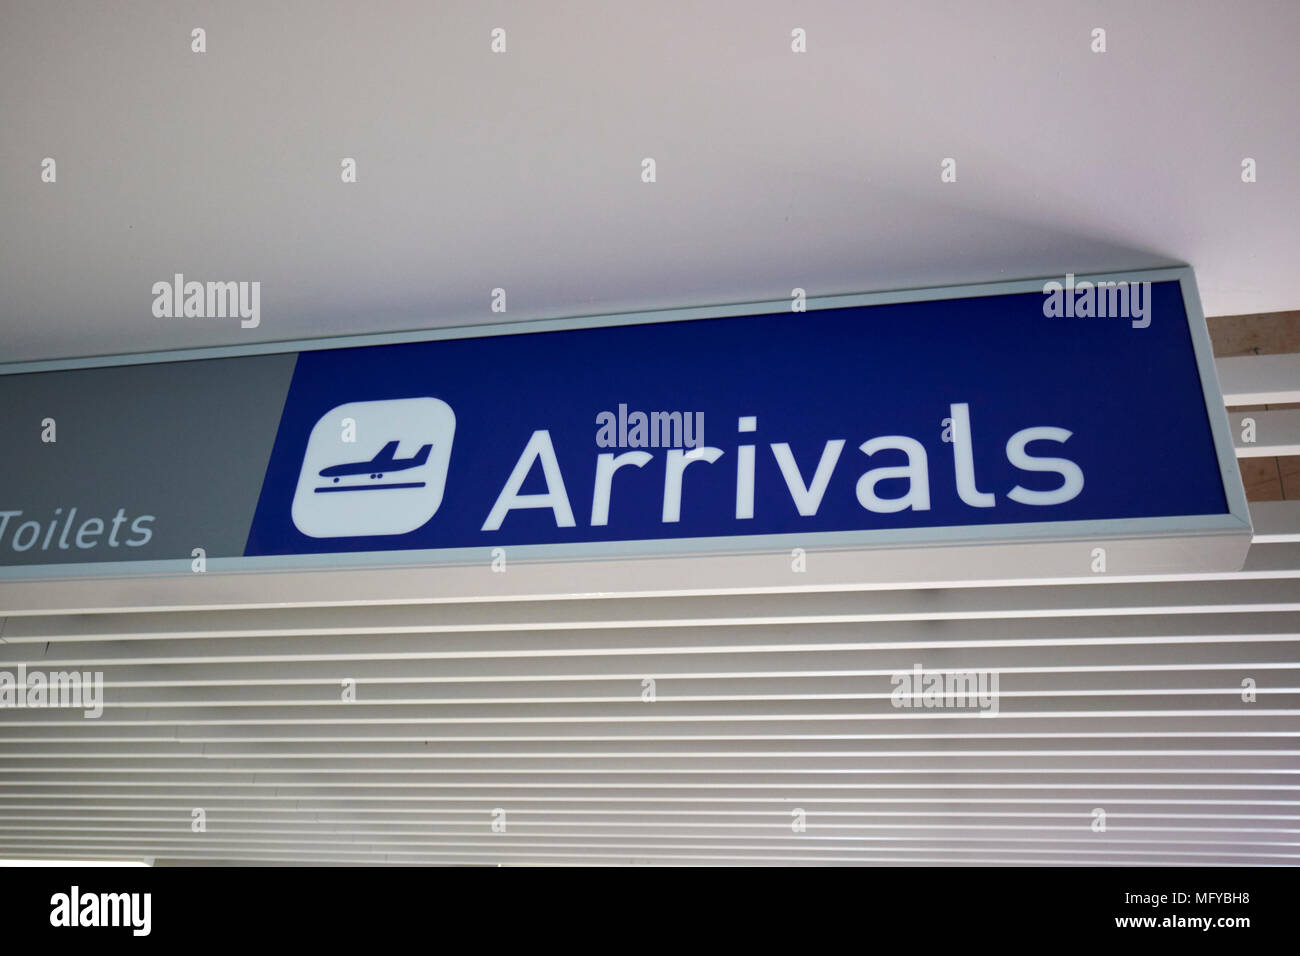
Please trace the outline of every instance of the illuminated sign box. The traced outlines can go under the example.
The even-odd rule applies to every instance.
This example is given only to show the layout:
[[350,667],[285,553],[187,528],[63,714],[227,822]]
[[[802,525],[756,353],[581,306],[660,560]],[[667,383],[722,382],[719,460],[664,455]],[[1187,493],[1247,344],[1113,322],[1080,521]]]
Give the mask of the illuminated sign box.
[[[213,571],[332,566],[484,564],[495,553],[530,562],[927,549],[948,567],[971,545],[1073,544],[1080,574],[1088,571],[1092,543],[1165,541],[1146,568],[1140,550],[1126,550],[1129,570],[1239,568],[1249,543],[1249,520],[1191,270],[1176,269],[728,307],[490,326],[193,353],[9,366],[0,377],[4,445],[13,455],[0,483],[0,573],[24,575],[186,571],[197,547]],[[1065,575],[1059,546],[1045,570]],[[55,441],[41,441],[45,420],[56,423]]]

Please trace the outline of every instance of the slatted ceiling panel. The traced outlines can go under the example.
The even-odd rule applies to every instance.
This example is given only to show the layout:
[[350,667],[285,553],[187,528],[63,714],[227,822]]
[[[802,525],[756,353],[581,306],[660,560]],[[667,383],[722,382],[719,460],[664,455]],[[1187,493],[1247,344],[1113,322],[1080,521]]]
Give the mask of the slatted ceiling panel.
[[[1300,512],[1294,501],[1254,505],[1255,543],[1241,572],[934,587],[896,586],[786,593],[9,615],[0,631],[0,667],[99,670],[105,677],[104,714],[90,721],[66,710],[0,712],[0,856],[148,857],[181,862],[456,864],[950,864],[1258,865],[1300,862]],[[918,663],[928,670],[997,671],[1000,714],[893,708],[891,676]],[[1233,385],[1238,367],[1225,360],[1230,403],[1289,393],[1293,362],[1272,363],[1264,386]],[[357,680],[357,702],[341,700],[342,679]],[[206,811],[206,833],[190,831],[195,806]],[[506,810],[506,833],[492,833],[493,808]],[[1255,703],[1241,700],[1245,677],[1259,686]],[[655,678],[655,702],[642,701],[643,679]],[[794,810],[806,812],[806,833],[791,830]],[[1090,829],[1097,808],[1106,810],[1106,832]]]

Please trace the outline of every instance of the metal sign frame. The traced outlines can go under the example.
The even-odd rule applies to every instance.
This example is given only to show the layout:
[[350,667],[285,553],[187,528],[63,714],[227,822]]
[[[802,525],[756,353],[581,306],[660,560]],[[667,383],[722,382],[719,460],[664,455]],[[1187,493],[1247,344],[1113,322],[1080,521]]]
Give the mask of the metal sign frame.
[[[510,560],[534,567],[592,567],[593,562],[660,570],[626,593],[646,592],[680,577],[669,589],[679,591],[686,580],[709,586],[707,566],[745,556],[788,557],[793,548],[852,556],[888,554],[893,568],[906,568],[919,553],[936,574],[968,581],[974,569],[960,570],[978,551],[982,577],[1021,576],[1036,566],[1047,576],[1069,575],[1081,543],[1113,543],[1124,548],[1129,569],[1156,571],[1178,565],[1178,554],[1209,546],[1202,562],[1207,569],[1244,561],[1252,528],[1193,269],[1182,267],[1076,276],[1076,281],[1104,282],[1178,281],[1180,288],[1229,514],[1088,521],[1054,521],[942,527],[655,540],[509,546]],[[349,336],[0,365],[0,375],[120,366],[606,327],[789,312],[791,303],[785,299],[720,306],[465,326],[409,332]],[[488,546],[452,549],[208,558],[208,575],[409,568],[481,569],[490,558]],[[807,298],[808,311],[1033,292],[1058,277]],[[190,576],[189,559],[0,567],[0,581],[47,581],[83,577]],[[660,573],[675,560],[694,564],[705,577]],[[862,572],[881,574],[881,582],[894,578],[887,565],[869,559]],[[501,594],[503,589],[495,582],[457,596]],[[546,593],[591,593],[591,587],[576,584],[573,592],[545,588]],[[1022,552],[1029,545],[1040,546],[1035,560]],[[733,575],[710,573],[719,584]]]

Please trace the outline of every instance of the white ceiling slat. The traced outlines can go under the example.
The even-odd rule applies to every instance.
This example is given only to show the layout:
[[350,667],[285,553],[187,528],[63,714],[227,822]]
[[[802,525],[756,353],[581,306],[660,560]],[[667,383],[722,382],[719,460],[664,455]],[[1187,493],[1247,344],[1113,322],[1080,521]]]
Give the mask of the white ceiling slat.
[[[1300,782],[1287,769],[1217,768],[1216,761],[1203,761],[1201,769],[1049,768],[1038,767],[919,769],[791,772],[760,771],[761,779],[752,779],[752,773],[698,770],[659,771],[643,768],[597,772],[527,768],[493,773],[485,771],[425,771],[391,772],[387,779],[350,780],[338,774],[259,770],[132,771],[114,775],[110,769],[58,772],[45,768],[33,772],[43,785],[67,789],[88,787],[131,788],[148,785],[201,797],[206,787],[237,784],[264,790],[398,789],[430,792],[569,789],[577,791],[622,790],[626,788],[669,791],[790,790],[795,792],[868,790],[882,788],[1070,788],[1089,793],[1116,788],[1260,790],[1284,794],[1300,793]],[[20,778],[23,770],[0,776],[0,788],[24,788],[34,780]]]
[[[971,821],[1072,820],[1091,811],[1090,800],[1064,797],[1018,798],[923,796],[900,801],[878,796],[843,799],[813,797],[802,802],[817,808],[818,819],[893,822],[899,820]],[[338,822],[418,820],[454,823],[469,818],[481,825],[485,798],[441,797],[397,802],[371,799],[317,797],[290,801],[266,798],[205,794],[209,811],[226,819]],[[599,797],[559,800],[549,797],[517,797],[512,805],[511,816],[522,821],[582,819],[593,824],[610,820],[630,820],[639,825],[662,819],[688,822],[788,818],[790,801],[735,798],[664,799],[653,802]],[[190,815],[194,803],[172,794],[137,796],[118,793],[76,798],[57,795],[15,796],[0,793],[0,817],[7,820],[68,818],[80,821],[133,818],[170,820]],[[1106,796],[1107,806],[1116,808],[1109,815],[1119,820],[1169,822],[1176,820],[1277,823],[1289,826],[1300,820],[1300,800],[1161,799]]]
[[[1087,812],[1081,805],[1075,810],[1000,812],[943,811],[868,815],[838,811],[817,811],[813,823],[819,830],[867,833],[925,834],[946,831],[1075,831]],[[679,812],[656,817],[644,809],[612,814],[586,808],[567,814],[557,810],[547,815],[514,814],[513,827],[522,832],[542,833],[580,826],[589,832],[624,833],[629,831],[707,833],[770,832],[777,827],[789,831],[789,814],[776,809],[686,815]],[[444,827],[450,833],[483,831],[483,809],[443,810],[436,816],[353,813],[326,814],[224,809],[208,813],[209,819],[224,832],[275,832],[273,826],[300,833],[357,832],[361,826],[373,833],[422,832]],[[1117,811],[1107,816],[1127,835],[1145,833],[1257,833],[1289,839],[1300,832],[1300,817],[1294,814],[1201,814],[1133,813]],[[177,822],[190,820],[187,807],[167,811],[100,809],[91,826],[83,815],[68,813],[0,813],[0,832],[21,831],[36,824],[51,831],[118,832],[127,824],[161,824],[174,828]]]
[[[617,680],[593,680],[502,683],[419,684],[387,682],[358,686],[358,699],[370,705],[419,706],[518,704],[527,705],[609,703],[638,699],[642,687],[636,677]],[[1098,675],[1021,675],[1018,683],[1011,674],[1001,673],[998,694],[1004,708],[1038,697],[1108,696],[1155,697],[1202,696],[1216,694],[1240,696],[1242,672],[1257,673],[1259,664],[1208,665],[1214,676],[1159,671]],[[894,690],[886,674],[831,676],[823,674],[776,677],[683,678],[675,680],[656,674],[658,700],[682,702],[797,700],[889,700]],[[338,703],[338,679],[320,686],[184,687],[170,689],[110,687],[102,706],[109,712],[119,708],[296,707]],[[1261,685],[1270,695],[1279,693],[1300,694],[1300,665],[1284,665],[1271,669]],[[956,669],[984,671],[968,661]]]
[[1080,754],[1300,754],[1300,736],[1253,736],[1246,734],[1168,738],[1157,735],[1127,738],[1091,737],[1027,737],[1015,734],[983,735],[956,733],[946,736],[856,740],[829,738],[768,740],[733,740],[723,743],[707,740],[619,740],[616,745],[594,741],[446,741],[434,744],[423,741],[349,743],[336,741],[315,741],[308,743],[197,743],[186,741],[121,741],[107,744],[87,741],[0,744],[0,757],[56,761],[68,758],[103,760],[136,757],[159,758],[191,757],[262,760],[400,758],[405,760],[496,757],[535,758],[648,756],[653,757],[683,757],[914,756],[979,753],[987,755]]
[[[658,849],[800,852],[944,852],[982,852],[992,847],[1027,854],[1059,852],[1065,846],[1083,854],[1147,853],[1173,855],[1196,855],[1213,851],[1300,857],[1300,842],[1294,834],[1262,832],[1191,829],[1185,838],[1156,830],[1108,831],[1105,835],[1091,836],[1083,820],[1072,828],[1013,829],[864,832],[810,825],[806,833],[792,834],[788,821],[748,830],[657,832],[592,832],[570,829],[553,832],[534,830],[524,833],[493,834],[481,823],[477,834],[440,829],[417,833],[362,829],[273,830],[241,828],[195,834],[189,841],[177,831],[188,830],[188,824],[178,820],[170,826],[115,827],[89,834],[76,833],[77,828],[39,827],[29,835],[42,841],[93,844],[186,842],[205,847],[219,847],[223,844],[299,846],[305,848],[358,845],[399,849],[460,847],[480,849],[525,848]],[[8,832],[0,826],[0,839]]]
[[[877,623],[890,621],[1071,616],[1114,613],[1209,612],[1215,610],[1295,610],[1300,608],[1300,590],[1287,581],[1243,579],[1210,591],[1194,582],[1116,583],[1107,587],[1081,586],[866,592],[837,592],[675,598],[671,603],[656,599],[579,599],[521,602],[331,608],[327,615],[305,608],[8,617],[4,627],[4,644],[93,639],[121,641],[177,636],[192,639],[227,638],[255,635],[271,638],[341,635],[481,633],[567,630],[809,623]],[[1290,527],[1291,509],[1266,511],[1270,526]]]
[[[943,852],[904,856],[899,848],[882,853],[811,855],[802,846],[799,852],[776,853],[694,852],[653,850],[606,852],[544,852],[504,849],[500,843],[490,850],[442,852],[386,851],[382,848],[335,850],[327,848],[305,852],[291,848],[242,849],[235,854],[218,848],[210,851],[190,845],[148,845],[140,855],[154,859],[170,854],[181,860],[228,862],[234,856],[244,862],[361,865],[476,865],[504,863],[515,866],[677,865],[705,864],[734,866],[867,865],[914,866],[1079,865],[1079,857],[1064,847],[1054,856],[1018,856],[1008,849],[992,855],[962,860]],[[1277,855],[1241,853],[1217,854],[1207,852],[1174,858],[1153,854],[1091,856],[1089,861],[1098,865],[1156,866],[1246,866],[1278,862]],[[49,847],[38,844],[15,844],[8,857],[48,859]],[[100,847],[76,854],[77,859],[121,860],[124,851]]]
[[[1300,455],[1300,409],[1284,409],[1235,413],[1228,415],[1237,457],[1272,457]],[[1242,438],[1247,432],[1244,423],[1247,419],[1254,423],[1252,440],[1248,442]],[[1251,505],[1252,516],[1255,517],[1256,505]]]
[[1119,673],[1146,674],[1153,688],[1239,685],[1246,677],[1274,692],[1287,685],[1292,664],[1286,660],[1293,631],[1256,634],[1156,635],[1146,644],[1136,635],[1087,639],[1064,637],[1038,642],[993,639],[972,644],[936,639],[889,643],[884,649],[827,643],[804,650],[740,647],[734,652],[714,648],[709,653],[637,651],[631,654],[538,658],[396,660],[415,673],[406,673],[385,659],[322,664],[295,675],[296,662],[247,662],[212,665],[191,660],[168,666],[61,659],[44,664],[53,673],[105,674],[105,707],[135,706],[184,694],[185,702],[278,700],[338,704],[342,679],[354,679],[356,704],[398,703],[403,691],[421,702],[517,701],[596,697],[620,700],[640,699],[644,678],[654,678],[658,699],[721,695],[734,699],[756,694],[803,697],[818,690],[808,679],[826,679],[826,696],[868,696],[894,690],[893,675],[910,672],[918,662],[930,672],[997,671],[1000,690],[1008,694],[1036,689],[1093,690],[1111,685],[1121,692],[1131,689],[1138,678]]
[[1067,715],[1019,715],[1021,719],[996,723],[976,716],[966,720],[926,716],[866,721],[849,717],[798,722],[789,718],[771,719],[761,714],[753,721],[733,722],[702,720],[618,724],[608,723],[537,724],[509,723],[432,725],[427,723],[356,725],[350,723],[217,726],[158,724],[107,726],[89,720],[74,724],[14,725],[0,721],[0,744],[89,741],[134,743],[182,741],[206,744],[240,743],[397,742],[581,741],[682,740],[916,739],[921,735],[944,740],[960,733],[991,739],[1018,737],[1067,740],[1071,735],[1115,739],[1158,736],[1176,739],[1182,736],[1300,736],[1300,724],[1294,716],[1245,712],[1170,713],[1153,711],[1142,714],[1094,714],[1086,722]]
[[[489,853],[476,858],[458,854],[407,854],[400,857],[377,853],[342,857],[318,852],[239,852],[240,865],[384,866],[388,867],[506,865],[517,867],[667,866],[712,865],[734,867],[786,866],[793,867],[832,865],[839,867],[861,866],[930,867],[937,864],[951,867],[1020,866],[1030,865],[1055,866],[1079,865],[1065,853],[1056,858],[1017,859],[1007,856],[987,857],[976,860],[957,860],[942,856],[900,857],[894,856],[809,858],[791,855],[741,857],[720,855],[659,853],[570,855],[556,854]],[[1139,858],[1093,861],[1099,865],[1131,866],[1242,867],[1260,864],[1247,858],[1208,855],[1194,860],[1157,861]],[[144,856],[159,866],[224,865],[231,863],[231,853],[204,853],[196,851],[182,853],[175,858]],[[123,855],[95,850],[77,855],[77,860],[117,862]],[[49,854],[25,848],[9,853],[10,859],[47,859]]]
[[1250,504],[1253,529],[1252,542],[1254,546],[1300,542],[1300,500],[1257,501]]
[[[423,691],[429,695],[475,690],[473,685],[512,685],[527,693],[559,693],[530,684],[634,681],[637,685],[649,673],[661,682],[826,678],[886,678],[917,663],[917,653],[953,648],[952,643],[931,641],[884,649],[798,650],[759,653],[605,654],[525,659],[457,658],[403,659],[400,669],[381,658],[349,661],[344,669],[334,662],[307,660],[212,663],[181,660],[174,663],[94,662],[107,688],[188,688],[201,700],[204,687],[240,687],[255,688],[315,686],[337,691],[343,673],[357,681],[362,700],[370,689],[392,684],[435,685]],[[1283,629],[1259,634],[1259,640],[1236,640],[1241,634],[1200,641],[1201,635],[1150,643],[1059,643],[1026,645],[1024,641],[992,646],[976,643],[956,646],[962,651],[960,668],[996,670],[1006,679],[1022,675],[1087,675],[1183,672],[1189,680],[1198,671],[1289,670],[1296,665],[1290,658],[1294,632]],[[91,660],[65,659],[60,666],[89,665]],[[1275,673],[1267,679],[1271,685],[1283,678]],[[1099,662],[1098,647],[1105,647],[1104,662]],[[492,688],[483,686],[482,696],[492,696]],[[699,683],[677,689],[684,694]],[[110,698],[123,700],[115,691]]]
[[1252,502],[1251,511],[1255,529],[1253,541],[1259,544],[1268,544],[1300,541],[1300,501],[1285,501]]
[[[352,808],[382,806],[398,812],[416,812],[458,806],[482,813],[506,800],[525,809],[535,805],[548,809],[625,808],[649,802],[667,809],[712,804],[724,808],[789,808],[806,804],[829,810],[860,808],[877,804],[931,806],[1016,804],[1059,806],[1095,805],[1100,794],[1110,806],[1159,806],[1220,808],[1293,809],[1300,805],[1300,794],[1286,788],[1241,787],[1219,781],[1218,786],[1171,784],[1088,784],[1075,781],[1056,787],[1022,783],[983,787],[979,783],[961,782],[944,787],[924,787],[917,784],[862,786],[825,790],[801,781],[800,786],[765,791],[758,787],[720,788],[720,792],[696,791],[666,792],[662,788],[626,787],[615,790],[566,790],[562,786],[544,790],[513,791],[502,788],[447,792],[379,787],[350,794],[345,787],[316,788],[319,792],[295,792],[288,796],[266,787],[232,786],[229,782],[203,788],[203,806],[234,802],[234,806],[271,803],[296,806],[319,805],[330,812],[350,813]],[[5,788],[0,797],[12,801],[63,801],[75,797],[95,803],[123,804],[141,800],[166,801],[185,805],[187,814],[195,805],[193,787],[140,787],[133,791],[103,783],[89,784],[75,792],[45,782],[28,787]]]
[[1190,756],[1081,754],[1061,756],[1018,755],[995,757],[977,753],[948,756],[907,757],[871,756],[758,758],[736,757],[688,760],[637,755],[625,757],[551,758],[456,761],[430,759],[418,765],[393,759],[382,765],[374,758],[339,761],[299,760],[280,766],[265,762],[136,758],[118,761],[44,762],[19,762],[0,772],[0,787],[22,786],[35,778],[58,781],[63,786],[100,782],[111,786],[126,778],[158,782],[159,774],[189,786],[217,785],[226,780],[249,781],[255,773],[259,784],[335,786],[341,778],[366,787],[392,784],[443,789],[477,785],[486,789],[529,783],[590,786],[653,778],[671,789],[731,780],[735,783],[804,781],[804,786],[839,786],[845,783],[869,784],[875,781],[909,782],[1051,780],[1083,777],[1103,781],[1131,779],[1137,773],[1176,782],[1216,779],[1286,785],[1294,784],[1297,762],[1294,754],[1265,756],[1212,754]]
[[[813,562],[805,582],[791,583],[787,553],[780,552],[775,573],[772,555],[710,559],[714,567],[727,567],[730,578],[752,582],[704,589],[694,585],[685,570],[680,581],[660,592],[627,591],[628,581],[643,578],[646,570],[625,562],[608,565],[587,562],[580,568],[565,566],[560,573],[548,565],[547,580],[519,581],[514,594],[503,580],[496,583],[499,600],[468,598],[454,590],[457,582],[482,581],[486,566],[437,568],[403,567],[247,575],[215,573],[166,575],[89,578],[73,583],[14,580],[0,583],[0,606],[8,617],[0,617],[0,644],[19,619],[49,615],[138,613],[152,615],[181,611],[219,610],[229,615],[245,609],[327,608],[397,606],[435,606],[441,609],[466,605],[574,603],[575,575],[582,581],[582,601],[599,603],[672,597],[660,607],[691,597],[810,595],[923,590],[931,594],[947,590],[1034,589],[1053,586],[1177,582],[1224,582],[1300,578],[1300,542],[1255,543],[1239,571],[1186,570],[1136,574],[1114,567],[1103,576],[1045,573],[1040,565],[1035,574],[1012,578],[980,577],[982,557],[976,550],[963,557],[963,571],[949,579],[930,570],[920,573],[912,566],[888,569],[878,554],[869,574],[857,558],[870,552],[853,552],[850,561],[840,552],[825,552],[834,560]],[[534,622],[519,621],[517,627],[555,627],[542,613]],[[1170,565],[1177,567],[1177,541],[1168,541]],[[516,579],[528,575],[527,564],[516,567]],[[1065,545],[1075,566],[1077,548]]]
[[804,833],[764,844],[728,843],[719,839],[691,843],[678,839],[639,843],[625,840],[516,838],[507,834],[490,835],[475,841],[465,838],[379,840],[372,837],[364,840],[332,839],[320,847],[286,838],[273,839],[244,837],[234,840],[206,834],[123,837],[49,837],[12,845],[27,850],[61,844],[102,848],[137,846],[152,854],[175,853],[183,856],[196,849],[210,856],[223,850],[257,848],[282,854],[305,850],[331,854],[337,858],[358,858],[381,854],[392,857],[425,858],[448,854],[479,858],[479,863],[515,854],[541,858],[563,856],[615,859],[631,856],[666,856],[688,859],[750,859],[778,862],[786,858],[826,862],[860,860],[914,859],[953,859],[955,854],[971,854],[973,860],[993,852],[1004,858],[1033,862],[1035,857],[1075,856],[1076,865],[1084,858],[1098,862],[1141,859],[1182,859],[1199,862],[1216,857],[1274,863],[1300,860],[1296,847],[1244,843],[1199,849],[1181,849],[1132,843],[1122,845],[1102,834],[1090,847],[1011,845],[1006,841],[983,841],[988,845],[953,845],[947,838],[896,845],[902,841],[875,841],[875,845],[846,845],[821,841]]
[[[1060,846],[1066,844],[1098,846],[1079,822],[1088,818],[1083,814],[1055,824],[964,824],[921,826],[810,822],[805,843],[818,850],[833,839],[846,848],[873,850],[888,842],[924,843],[932,841]],[[203,845],[275,837],[309,846],[381,838],[390,846],[418,846],[427,838],[444,841],[481,835],[489,828],[482,820],[457,824],[430,822],[342,827],[317,823],[307,824],[222,818],[208,833],[220,833],[228,840],[204,840]],[[773,814],[768,824],[585,824],[576,830],[572,821],[532,826],[515,821],[510,829],[513,835],[558,842],[575,838],[608,837],[652,848],[661,842],[702,841],[786,841],[780,831],[790,834],[790,823]],[[1255,847],[1284,850],[1300,846],[1300,829],[1241,826],[1204,826],[1188,823],[1176,827],[1142,826],[1131,821],[1107,839],[1107,846],[1182,849]],[[119,825],[90,828],[56,822],[26,821],[16,825],[0,824],[0,839],[17,836],[45,839],[111,838],[148,839],[173,836],[189,822],[180,817],[126,821]]]
[[[1137,849],[1190,856],[1205,851],[1187,847],[1187,842],[1152,833],[1127,833],[1121,830],[1091,835],[1085,817],[1073,829],[1054,837],[1025,832],[1016,835],[973,832],[967,835],[941,831],[915,834],[843,832],[819,834],[811,826],[807,833],[792,833],[787,821],[781,831],[748,835],[725,833],[715,835],[686,833],[671,834],[567,831],[559,833],[492,833],[487,825],[480,824],[480,833],[451,832],[351,835],[337,830],[324,836],[305,833],[240,834],[217,831],[191,833],[187,822],[178,820],[172,827],[108,830],[93,834],[77,834],[51,828],[31,835],[41,840],[74,842],[86,845],[124,842],[177,843],[208,847],[224,844],[301,845],[364,845],[397,848],[442,848],[561,847],[711,850],[793,850],[824,853],[833,851],[872,852],[884,849],[900,851],[943,851],[945,844],[965,845],[966,851],[981,852],[981,843],[1022,853],[1054,852],[1035,844],[1072,844],[1079,853],[1119,853]],[[1198,845],[1218,848],[1222,852],[1260,854],[1300,854],[1300,843],[1288,834],[1241,834],[1235,839],[1212,839],[1200,833]]]
[[1220,386],[1227,406],[1300,403],[1300,353],[1286,353],[1217,358],[1216,364]]
[[807,627],[768,624],[703,627],[669,627],[653,631],[628,629],[475,634],[383,635],[364,637],[331,636],[312,639],[245,637],[206,641],[169,636],[152,642],[28,642],[0,645],[0,666],[57,668],[79,664],[83,669],[120,664],[137,665],[336,662],[344,678],[347,663],[368,660],[411,661],[467,661],[495,659],[563,661],[551,673],[582,673],[583,659],[604,657],[798,654],[820,652],[1016,647],[1095,646],[1285,642],[1300,636],[1300,612],[1274,611],[1271,603],[1256,613],[1128,613],[1093,617],[959,621],[909,621],[867,625],[852,623],[818,624]]
[[1083,748],[1051,747],[1012,749],[986,746],[952,750],[903,748],[872,750],[815,752],[774,748],[776,752],[690,753],[635,751],[620,753],[509,752],[505,753],[433,753],[421,755],[354,755],[304,754],[292,759],[274,753],[261,756],[226,756],[218,754],[123,755],[113,758],[68,754],[45,757],[6,755],[0,775],[31,773],[76,773],[107,774],[164,771],[219,774],[251,771],[302,775],[335,773],[448,775],[581,773],[586,774],[629,773],[641,769],[655,774],[844,773],[902,774],[916,772],[968,773],[981,770],[998,773],[1027,773],[1044,771],[1093,771],[1108,773],[1151,767],[1166,772],[1204,768],[1207,756],[1215,758],[1212,773],[1255,771],[1262,773],[1300,773],[1297,747],[1243,750],[1222,747],[1200,750],[1179,747],[1134,749],[1130,747]]
[[[1284,578],[1297,577],[1292,572],[1296,562],[1300,557],[1300,544],[1290,538],[1281,543],[1277,543],[1265,540],[1252,544],[1246,563],[1238,576],[1250,578]],[[1181,576],[1188,580],[1230,580],[1233,575],[1216,578],[1201,575]]]
[[[1257,702],[1243,702],[1241,694],[1204,694],[1187,697],[1036,697],[1000,709],[994,714],[982,714],[973,708],[894,708],[888,700],[770,700],[758,712],[744,700],[698,701],[659,699],[650,704],[630,695],[624,702],[519,704],[382,705],[363,703],[305,704],[288,710],[272,706],[238,708],[117,708],[92,721],[100,728],[170,726],[183,734],[191,728],[288,727],[332,726],[351,727],[405,725],[435,728],[458,725],[511,726],[683,724],[705,722],[736,725],[775,720],[794,722],[853,721],[866,723],[927,721],[1005,723],[1044,718],[1128,719],[1134,717],[1231,717],[1300,716],[1300,694],[1266,690]],[[63,708],[23,708],[4,721],[4,731],[46,727],[81,727],[91,722],[80,711]]]

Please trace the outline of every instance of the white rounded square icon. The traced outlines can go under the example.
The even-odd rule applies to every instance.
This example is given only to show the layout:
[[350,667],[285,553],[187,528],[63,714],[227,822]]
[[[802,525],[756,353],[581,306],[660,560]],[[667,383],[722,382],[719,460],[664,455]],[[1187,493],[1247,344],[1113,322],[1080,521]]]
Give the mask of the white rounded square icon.
[[437,398],[417,398],[348,403],[331,409],[315,424],[309,437],[291,509],[293,523],[301,533],[315,538],[406,534],[426,524],[437,512],[444,492],[456,420],[451,407]]

